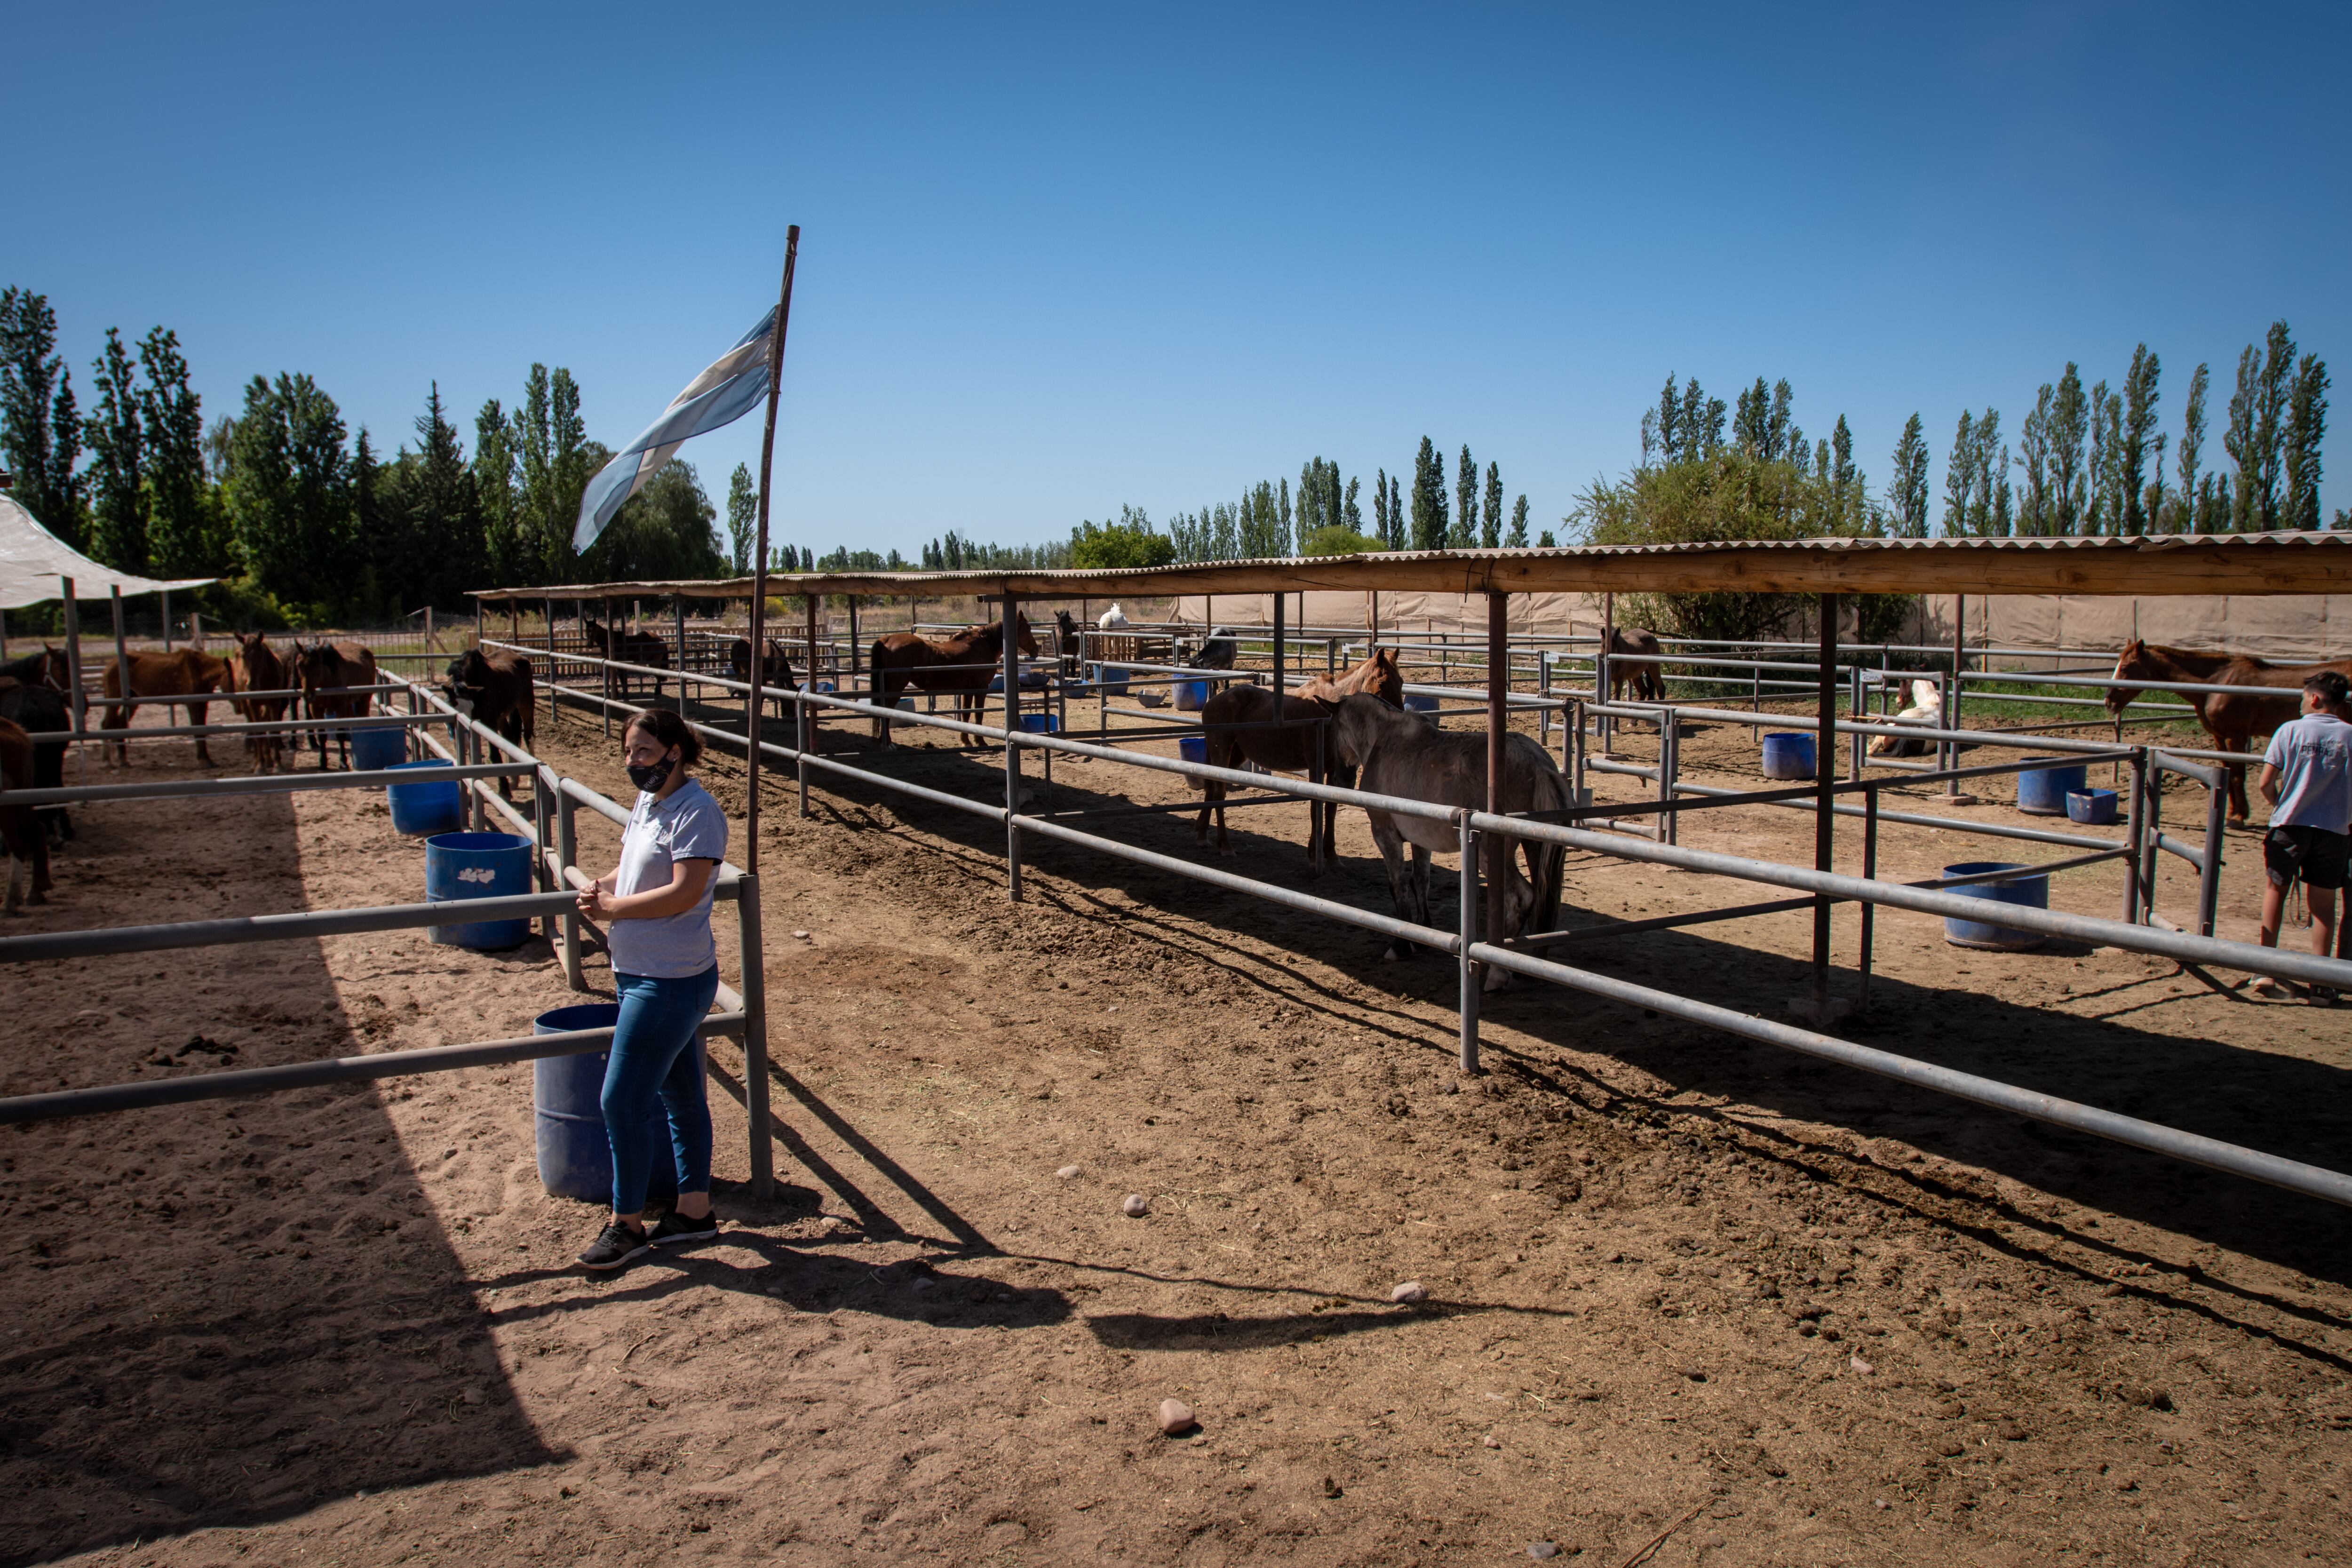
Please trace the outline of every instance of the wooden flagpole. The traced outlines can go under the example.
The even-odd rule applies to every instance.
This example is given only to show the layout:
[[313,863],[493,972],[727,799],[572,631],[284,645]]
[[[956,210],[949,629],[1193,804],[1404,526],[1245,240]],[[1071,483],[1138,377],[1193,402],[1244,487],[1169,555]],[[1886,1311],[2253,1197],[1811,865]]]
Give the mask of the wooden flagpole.
[[746,725],[748,776],[743,869],[756,877],[759,865],[759,776],[761,765],[761,730],[764,669],[764,616],[769,554],[771,476],[782,358],[794,274],[799,226],[789,226],[777,318],[769,350],[768,367],[770,384],[763,437],[750,630],[751,689]]

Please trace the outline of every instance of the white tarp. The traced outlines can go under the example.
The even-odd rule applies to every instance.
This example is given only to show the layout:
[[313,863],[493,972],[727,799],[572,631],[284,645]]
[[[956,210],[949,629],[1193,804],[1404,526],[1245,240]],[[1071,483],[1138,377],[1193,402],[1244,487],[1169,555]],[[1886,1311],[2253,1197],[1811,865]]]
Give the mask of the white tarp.
[[61,577],[72,577],[77,599],[105,598],[117,586],[125,596],[205,585],[217,579],[159,580],[115,571],[86,557],[52,534],[14,499],[0,493],[0,609],[18,608],[62,597]]

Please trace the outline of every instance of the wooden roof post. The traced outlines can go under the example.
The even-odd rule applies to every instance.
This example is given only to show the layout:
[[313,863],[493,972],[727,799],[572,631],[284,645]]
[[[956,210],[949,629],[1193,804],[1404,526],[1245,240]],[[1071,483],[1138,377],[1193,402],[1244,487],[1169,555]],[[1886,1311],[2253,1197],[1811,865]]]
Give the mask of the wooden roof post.
[[[1507,724],[1508,668],[1507,664],[1508,593],[1490,591],[1487,595],[1487,688],[1486,813],[1501,816],[1507,809],[1503,786]],[[1486,942],[1498,944],[1506,935],[1504,896],[1513,841],[1501,834],[1480,835],[1483,866],[1486,880]]]
[[[1834,593],[1821,595],[1817,672],[1817,730],[1814,775],[1816,783],[1814,868],[1824,873],[1832,869],[1834,825],[1832,783],[1836,736],[1837,672],[1837,621],[1841,597]],[[1820,1028],[1830,1024],[1829,976],[1832,901],[1825,894],[1814,899],[1812,955],[1813,1024]]]

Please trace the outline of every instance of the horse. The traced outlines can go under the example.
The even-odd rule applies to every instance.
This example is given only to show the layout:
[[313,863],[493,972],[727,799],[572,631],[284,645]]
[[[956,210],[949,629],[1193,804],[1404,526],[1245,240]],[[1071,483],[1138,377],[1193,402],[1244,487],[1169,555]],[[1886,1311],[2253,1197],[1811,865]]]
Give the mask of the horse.
[[1610,700],[1616,700],[1622,688],[1631,684],[1636,700],[1664,701],[1666,697],[1661,665],[1654,662],[1617,662],[1630,655],[1644,659],[1654,659],[1661,656],[1661,646],[1654,633],[1641,627],[1612,627],[1610,636]]
[[1225,670],[1234,669],[1237,653],[1237,639],[1230,627],[1214,627],[1192,657],[1191,663],[1193,668]]
[[[16,677],[0,675],[0,718],[14,722],[33,737],[33,788],[63,788],[62,763],[66,741],[73,724],[64,692],[45,684],[29,684]],[[59,847],[75,837],[67,806],[58,805],[33,808],[53,847]]]
[[[1358,770],[1358,787],[1369,793],[1476,810],[1487,808],[1486,735],[1441,730],[1419,715],[1401,711],[1370,696],[1354,695],[1339,700],[1331,731],[1341,760]],[[1455,826],[1367,807],[1374,839],[1381,849],[1399,917],[1423,926],[1433,925],[1429,892],[1429,852],[1459,848]],[[1519,838],[1528,874],[1521,877],[1508,840],[1484,856],[1489,875],[1504,878],[1504,931],[1486,933],[1486,941],[1498,944],[1557,924],[1564,874],[1564,852],[1559,846]],[[1500,812],[1509,814],[1562,811],[1573,805],[1570,787],[1546,750],[1528,735],[1506,734]],[[1411,956],[1412,945],[1400,939],[1391,942],[1383,958],[1393,961]],[[1496,991],[1508,982],[1506,972],[1489,968],[1483,986]],[[1403,854],[1411,847],[1410,877]]]
[[[181,700],[205,693],[225,692],[234,688],[233,673],[227,660],[194,648],[179,648],[168,652],[131,654],[129,691],[123,689],[121,662],[110,660],[104,672],[102,692],[108,698]],[[136,700],[110,705],[100,727],[103,731],[127,729],[139,704]],[[192,724],[204,725],[210,704],[204,700],[184,702]],[[102,748],[117,765],[127,766],[127,743],[118,741]],[[194,736],[197,759],[202,766],[213,766],[205,735]]]
[[53,646],[45,645],[41,652],[0,664],[0,678],[15,679],[28,686],[44,686],[59,692],[67,692],[70,687],[70,665],[66,654]]
[[[447,664],[444,689],[454,705],[521,750],[530,751],[535,740],[534,667],[526,656],[504,652],[486,654],[478,647],[469,649]],[[511,803],[513,797],[511,777],[501,775],[498,784],[502,796]]]
[[[32,870],[31,903],[42,904],[52,886],[46,835],[37,819],[34,808],[8,805],[0,797],[0,843],[10,860],[5,911],[14,915],[23,901],[24,868],[29,865]],[[10,790],[35,787],[36,771],[33,744],[26,731],[12,721],[0,719],[0,789]]]
[[[869,668],[875,689],[873,702],[884,709],[893,708],[909,684],[927,691],[954,694],[957,717],[979,722],[992,676],[1002,673],[1003,641],[1001,621],[964,627],[945,640],[935,640],[909,633],[891,634],[875,640],[869,650]],[[1040,649],[1025,615],[1016,611],[1016,646],[1022,654],[1036,658]],[[890,746],[888,719],[877,715],[873,721],[873,737]]]
[[[2251,752],[2252,739],[2294,720],[2300,711],[2300,687],[2307,677],[2331,669],[2352,677],[2352,659],[2294,666],[2275,666],[2257,658],[2149,645],[2136,637],[2126,644],[2118,659],[2113,679],[2241,686],[2276,689],[2276,695],[2221,693],[2179,693],[2189,702],[2219,751]],[[2223,763],[2229,774],[2229,819],[2231,826],[2244,826],[2250,813],[2243,763]],[[2108,711],[2119,717],[2136,694],[2124,688],[2109,688],[2105,700]]]
[[[371,709],[373,694],[365,690],[353,691],[347,689],[373,687],[379,679],[373,650],[352,642],[303,644],[298,641],[294,646],[296,669],[302,692],[305,715],[312,721],[365,716]],[[319,753],[319,771],[328,771],[327,730],[323,724],[313,729],[313,739]],[[337,731],[344,770],[350,769],[348,730]]]
[[[798,681],[784,647],[776,637],[765,637],[766,653],[761,668],[761,687],[771,694],[780,721],[785,713],[788,694],[797,687]],[[748,683],[751,678],[751,645],[748,637],[738,637],[730,644],[729,655],[730,667],[737,680]]]
[[[1893,717],[1894,724],[1927,728],[1939,727],[1942,715],[1941,696],[1934,681],[1916,679],[1908,683],[1907,693],[1911,703]],[[1870,756],[1916,756],[1924,754],[1931,742],[1918,738],[1887,735],[1873,736],[1866,748]]]
[[1066,607],[1055,611],[1056,646],[1060,672],[1065,678],[1075,679],[1079,675],[1080,651],[1082,647],[1082,629],[1076,620]]
[[[650,633],[607,626],[590,617],[583,617],[583,634],[590,645],[602,649],[604,658],[619,662],[666,669],[670,667],[667,645],[660,637]],[[619,689],[625,696],[636,679],[646,679],[632,672],[620,672]],[[664,689],[660,677],[651,677],[654,698],[658,701]]]
[[[238,648],[236,658],[242,677],[242,687],[247,693],[290,690],[293,677],[289,665],[267,642],[267,633],[236,634]],[[284,736],[275,731],[252,731],[246,737],[250,762],[258,773],[277,772],[284,761]],[[291,704],[291,698],[240,696],[232,700],[232,708],[248,721],[268,723],[281,721]]]
[[[1334,679],[1317,677],[1283,699],[1281,727],[1271,727],[1276,712],[1273,689],[1254,685],[1236,685],[1214,694],[1201,710],[1207,763],[1232,770],[1247,762],[1273,771],[1307,773],[1317,762],[1318,736],[1345,695],[1373,694],[1392,707],[1401,707],[1403,681],[1391,651],[1375,647],[1370,656]],[[1307,847],[1308,864],[1319,870],[1328,856],[1336,861],[1337,803],[1312,801]],[[1225,786],[1220,781],[1203,780],[1203,799],[1195,826],[1197,846],[1207,847],[1211,814],[1215,816],[1217,853],[1231,855],[1224,820]],[[1354,768],[1326,749],[1325,783],[1353,788]]]

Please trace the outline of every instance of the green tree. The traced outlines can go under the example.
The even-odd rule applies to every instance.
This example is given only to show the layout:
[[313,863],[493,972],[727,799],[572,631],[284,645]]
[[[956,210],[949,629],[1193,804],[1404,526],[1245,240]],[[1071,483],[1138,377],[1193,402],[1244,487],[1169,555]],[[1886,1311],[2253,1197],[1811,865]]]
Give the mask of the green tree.
[[1399,476],[1389,476],[1387,479],[1388,501],[1388,533],[1384,540],[1390,549],[1402,549],[1406,547],[1409,539]]
[[1353,531],[1362,532],[1364,520],[1360,502],[1360,477],[1348,479],[1340,511],[1340,525]]
[[2302,530],[2316,530],[2321,522],[2318,489],[2321,474],[2320,447],[2325,432],[2329,382],[2325,363],[2313,354],[2303,354],[2289,387],[2283,437],[2284,499],[2281,517],[2282,526]]
[[485,571],[485,527],[476,473],[468,463],[457,433],[446,417],[435,382],[430,387],[426,410],[415,422],[419,445],[413,463],[404,463],[402,527],[411,558],[404,563],[399,576],[385,578],[387,587],[396,586],[402,612],[429,605],[438,608],[460,608],[466,604],[467,590],[481,585]]
[[2023,471],[2024,483],[2019,500],[2016,531],[2022,536],[2042,537],[2052,533],[2054,508],[2051,486],[2051,447],[2049,430],[2055,393],[2049,383],[2039,387],[2035,403],[2021,426],[2017,466]]
[[727,522],[730,549],[730,567],[738,576],[750,573],[756,545],[758,489],[747,464],[739,462],[730,478],[727,509]]
[[[2142,343],[2137,346],[2124,384],[2119,469],[2125,498],[2122,532],[2137,535],[2154,531],[2155,523],[2145,504],[2144,492],[2147,448],[2155,435],[2159,398],[2159,359]],[[2161,485],[2161,470],[2159,458],[2158,481]]]
[[1373,534],[1392,549],[1397,544],[1397,535],[1389,514],[1388,477],[1384,469],[1377,469],[1373,495],[1374,521]]
[[1155,530],[1144,510],[1123,505],[1119,521],[1098,523],[1087,520],[1071,531],[1068,564],[1080,570],[1126,570],[1156,567],[1173,563],[1178,556],[1173,540]]
[[2264,531],[2278,527],[2285,410],[2297,348],[2284,320],[2273,322],[2262,351],[2249,344],[2242,353],[2223,439],[2224,448],[2235,464],[2231,525],[2233,531]]
[[189,367],[179,347],[175,333],[157,326],[142,340],[139,352],[146,380],[140,397],[150,505],[149,531],[150,558],[157,571],[167,577],[223,574],[228,565],[205,472],[201,401],[189,384]]
[[713,529],[718,516],[690,464],[675,458],[662,467],[618,511],[605,530],[579,559],[582,571],[593,582],[705,578],[723,575],[728,565]]
[[2086,464],[2087,501],[2080,531],[2094,536],[2111,531],[2108,514],[2115,500],[2115,441],[2110,439],[2110,429],[2119,427],[2104,380],[2092,389],[2090,407],[2090,456]]
[[1929,494],[1927,475],[1929,460],[1921,418],[1916,412],[1908,419],[1892,458],[1893,476],[1889,493],[1890,530],[1896,538],[1924,538],[1927,535]]
[[516,488],[518,461],[515,425],[507,417],[498,399],[488,399],[476,415],[476,446],[473,459],[476,490],[482,514],[485,568],[491,586],[520,586],[528,581],[520,527],[520,498]]
[[1503,489],[1496,463],[1490,461],[1486,470],[1481,517],[1481,543],[1484,548],[1496,549],[1500,542],[1503,524]]
[[86,541],[82,481],[78,472],[83,432],[68,370],[56,349],[56,315],[45,296],[11,286],[0,292],[0,451],[5,452],[14,496],[39,522],[70,545],[80,547]]
[[304,606],[320,620],[331,619],[360,570],[353,557],[350,459],[344,449],[346,427],[332,400],[304,374],[281,374],[275,383],[257,375],[247,385],[244,409],[236,420],[226,489],[236,540],[256,587],[292,605]]
[[1443,459],[1435,452],[1432,441],[1424,435],[1416,459],[1415,479],[1411,511],[1412,548],[1417,551],[1434,551],[1445,549],[1448,529]]
[[92,365],[99,400],[85,422],[85,438],[93,457],[89,477],[92,497],[92,552],[102,562],[121,571],[143,574],[148,567],[147,500],[145,490],[144,434],[140,416],[140,395],[131,357],[115,328],[107,329],[105,348]]
[[2200,362],[2192,374],[2184,406],[2184,427],[2178,458],[2179,489],[2172,521],[2166,525],[2167,532],[2199,531],[2203,526],[2199,506],[2201,498],[2210,494],[2210,486],[2200,486],[2200,470],[2202,448],[2207,432],[2207,400],[2210,383],[2210,366]]
[[1975,423],[1972,412],[1964,410],[1958,419],[1954,443],[1946,468],[1946,503],[1941,531],[1948,537],[1959,537],[1969,532],[1969,504],[1977,476]]
[[519,523],[522,554],[532,582],[550,583],[576,580],[572,536],[577,521],[581,494],[596,466],[590,461],[584,426],[579,415],[579,390],[567,368],[558,367],[551,374],[543,364],[533,363],[527,381],[523,402],[516,416],[516,446],[520,488]]
[[2084,531],[2088,481],[2084,451],[2089,416],[2076,364],[2069,361],[2054,391],[2046,423],[2050,457],[2051,509],[2048,531],[2056,535],[2071,535]]
[[1529,509],[1527,496],[1523,493],[1517,497],[1513,509],[1508,532],[1506,538],[1507,546],[1513,548],[1522,548],[1528,544],[1528,519]]
[[1476,542],[1478,478],[1477,468],[1465,444],[1461,449],[1456,469],[1454,490],[1456,505],[1453,522],[1447,532],[1446,542],[1449,548],[1470,548]]

